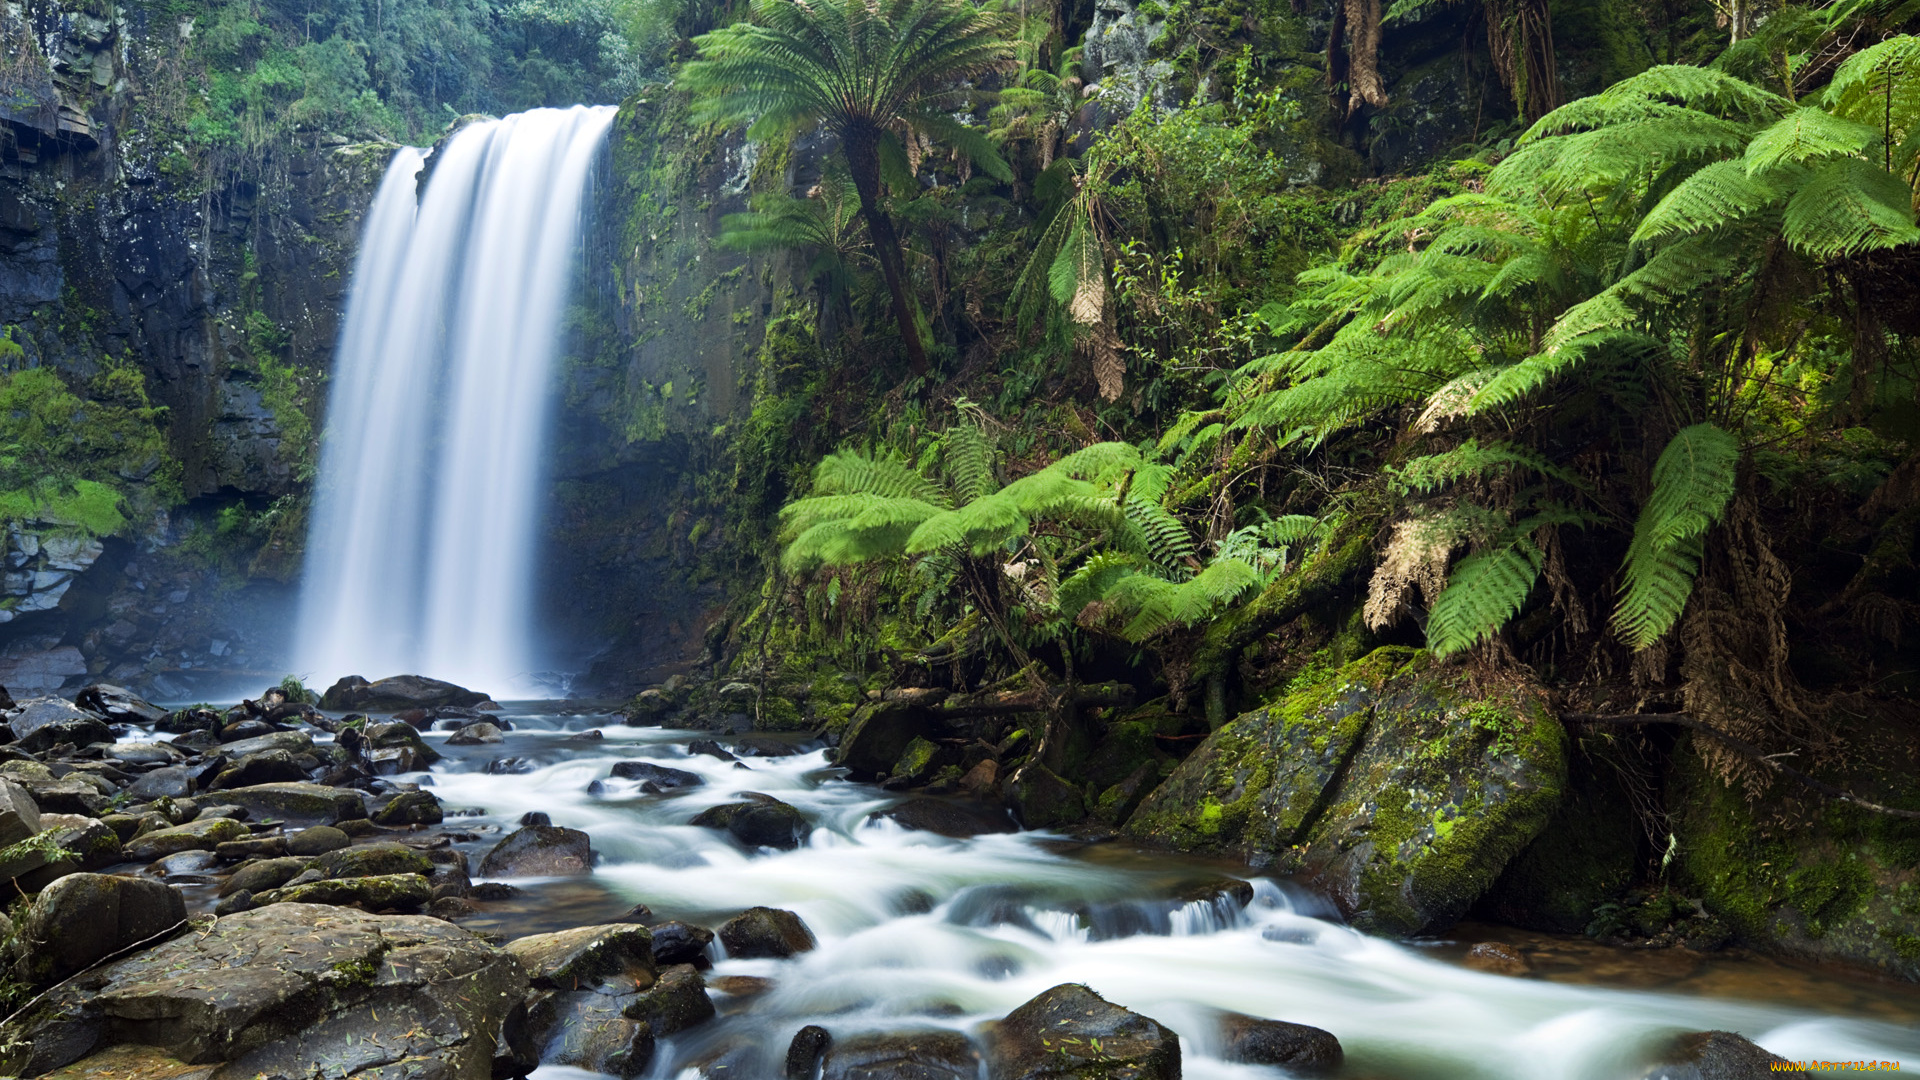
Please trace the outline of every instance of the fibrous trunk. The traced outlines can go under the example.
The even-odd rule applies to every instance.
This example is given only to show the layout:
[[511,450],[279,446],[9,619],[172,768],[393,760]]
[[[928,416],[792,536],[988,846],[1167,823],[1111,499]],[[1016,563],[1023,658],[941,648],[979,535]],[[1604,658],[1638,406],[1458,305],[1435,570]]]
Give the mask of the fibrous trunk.
[[891,297],[893,307],[913,374],[922,375],[928,371],[928,362],[908,285],[902,248],[890,218],[880,205],[879,134],[878,130],[847,132],[844,137],[845,152],[875,253]]

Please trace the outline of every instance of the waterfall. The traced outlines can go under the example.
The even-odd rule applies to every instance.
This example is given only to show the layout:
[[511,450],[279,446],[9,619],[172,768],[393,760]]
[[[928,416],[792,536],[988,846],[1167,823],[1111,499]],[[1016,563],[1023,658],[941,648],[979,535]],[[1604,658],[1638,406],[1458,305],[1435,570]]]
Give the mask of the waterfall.
[[427,156],[413,147],[396,151],[368,217],[354,270],[332,380],[296,635],[296,666],[319,686],[348,673],[377,678],[405,671],[498,690],[531,691],[530,673],[541,664],[533,611],[544,449],[551,389],[591,168],[616,109],[580,107],[536,110],[466,126],[434,153],[424,194],[416,191]]

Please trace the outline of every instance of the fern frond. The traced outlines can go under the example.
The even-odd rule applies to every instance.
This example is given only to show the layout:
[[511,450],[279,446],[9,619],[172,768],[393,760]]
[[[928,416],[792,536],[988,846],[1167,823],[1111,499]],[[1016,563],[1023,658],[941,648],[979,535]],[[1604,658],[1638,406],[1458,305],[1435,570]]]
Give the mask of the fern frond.
[[1428,648],[1440,657],[1468,649],[1494,636],[1520,610],[1538,578],[1542,557],[1536,546],[1523,538],[1508,547],[1469,556],[1458,563],[1449,576],[1447,587],[1433,603],[1426,626]]
[[971,502],[997,490],[998,486],[993,474],[993,450],[984,433],[973,423],[962,421],[947,429],[943,440],[942,455],[949,484],[963,503]]
[[1821,108],[1806,106],[1796,110],[1753,138],[1744,154],[1745,167],[1750,177],[1785,165],[1802,165],[1837,156],[1851,156],[1882,141],[1880,130],[1830,114]]
[[1103,551],[1089,557],[1061,582],[1056,593],[1056,607],[1060,616],[1070,621],[1078,621],[1082,612],[1091,604],[1105,598],[1119,580],[1139,572],[1139,562],[1132,556],[1121,552]]
[[1909,128],[1920,122],[1920,36],[1909,35],[1890,37],[1848,57],[1836,70],[1824,94],[1825,106],[1837,115],[1873,126],[1884,126],[1889,114],[1897,126]]
[[1388,469],[1388,480],[1392,489],[1403,495],[1430,493],[1460,480],[1523,470],[1578,485],[1578,479],[1534,452],[1502,442],[1481,445],[1477,440],[1469,439],[1459,446],[1443,453],[1416,458],[1399,467]]
[[1166,570],[1183,573],[1185,560],[1193,556],[1196,549],[1187,526],[1153,500],[1130,494],[1124,509],[1127,519],[1139,529],[1145,540],[1147,554],[1154,563]]
[[1734,491],[1740,454],[1739,442],[1733,435],[1707,422],[1682,429],[1663,451],[1653,470],[1653,489],[1638,520],[1625,564],[1625,584],[1613,618],[1616,632],[1636,650],[1650,646],[1677,621],[1691,592],[1705,533],[1720,519]]
[[1709,164],[1694,172],[1660,200],[1641,221],[1632,237],[1633,242],[1640,243],[1667,236],[1691,234],[1732,224],[1775,205],[1784,195],[1777,177],[1752,175],[1742,160],[1727,160]]
[[888,497],[915,499],[941,506],[951,505],[946,495],[934,484],[903,461],[893,458],[879,458],[853,451],[840,451],[823,458],[814,471],[814,490],[821,494],[874,494]]
[[1794,248],[1817,258],[1832,258],[1920,242],[1920,228],[1916,228],[1912,189],[1879,165],[1854,157],[1829,163],[1817,171],[1788,202],[1782,220],[1782,233]]
[[1788,99],[1724,72],[1691,64],[1659,65],[1616,83],[1598,95],[1576,100],[1542,117],[1518,140],[1524,144],[1555,134],[1614,124],[1659,114],[1663,107],[1679,107],[1752,122],[1780,117],[1793,106]]

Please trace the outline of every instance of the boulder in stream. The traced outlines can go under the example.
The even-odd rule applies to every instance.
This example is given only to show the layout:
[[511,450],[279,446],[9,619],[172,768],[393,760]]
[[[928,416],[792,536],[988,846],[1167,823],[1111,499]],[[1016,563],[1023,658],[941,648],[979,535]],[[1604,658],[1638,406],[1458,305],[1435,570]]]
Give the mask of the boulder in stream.
[[321,698],[321,708],[334,711],[392,712],[416,709],[429,709],[439,706],[477,706],[489,701],[488,695],[447,682],[416,675],[398,675],[371,682],[360,676],[347,676],[334,683]]
[[1790,1063],[1738,1034],[1722,1031],[1689,1032],[1674,1038],[1657,1063],[1642,1073],[1643,1080],[1759,1080],[1763,1078],[1787,1078],[1791,1080],[1812,1080],[1808,1072],[1791,1068]]
[[755,906],[729,920],[720,928],[718,937],[730,958],[785,958],[814,949],[816,943],[812,933],[798,915],[790,911]]
[[911,701],[893,700],[865,705],[855,712],[843,735],[835,756],[836,763],[847,768],[855,780],[872,780],[887,775],[909,745],[917,738],[928,738],[941,734],[935,718],[927,708]]
[[231,819],[213,818],[152,831],[139,835],[125,847],[127,857],[135,861],[148,862],[183,851],[212,851],[221,843],[242,839],[250,835],[246,825]]
[[908,829],[931,832],[953,838],[966,838],[986,834],[1015,832],[1018,827],[1002,812],[995,812],[986,807],[927,797],[917,797],[871,815],[872,819],[889,819]]
[[416,873],[402,873],[294,883],[252,896],[255,907],[285,903],[354,906],[370,912],[395,911],[414,912],[427,905],[431,899],[431,887],[426,877]]
[[181,893],[167,885],[150,879],[76,872],[56,880],[38,895],[20,924],[21,958],[18,970],[32,985],[47,985],[74,975],[107,956],[182,924],[187,915]]
[[1463,670],[1437,667],[1425,651],[1384,647],[1293,692],[1282,702],[1242,715],[1208,737],[1141,805],[1125,826],[1137,838],[1177,848],[1244,860],[1259,869],[1302,875],[1322,889],[1357,928],[1374,933],[1409,935],[1443,929],[1456,921],[1495,882],[1508,862],[1544,828],[1559,803],[1567,771],[1565,734],[1538,687],[1523,683],[1481,688]]
[[449,923],[418,916],[374,916],[338,907],[285,903],[216,919],[210,925],[96,970],[85,980],[61,985],[17,1020],[0,1069],[14,1075],[37,1076],[117,1044],[136,1043],[158,1048],[182,1062],[227,1062],[223,1075],[483,1078],[490,1076],[497,1034],[523,1003],[527,979],[518,961]]
[[504,732],[494,723],[483,721],[463,725],[445,740],[449,746],[462,746],[500,743],[504,741]]
[[690,771],[672,768],[651,761],[635,760],[617,762],[611,768],[610,775],[617,778],[641,781],[646,790],[656,792],[702,786],[705,782],[699,775]]
[[628,986],[651,987],[657,976],[653,954],[652,934],[645,928],[631,924],[616,923],[527,936],[506,943],[506,950],[520,960],[534,989],[573,990],[616,979]]
[[1335,1036],[1318,1027],[1225,1012],[1220,1018],[1220,1033],[1223,1043],[1220,1056],[1227,1061],[1285,1068],[1290,1075],[1337,1071],[1344,1058],[1343,1048]]
[[273,818],[305,823],[332,825],[349,820],[367,818],[365,801],[358,791],[305,782],[289,782],[258,785],[224,790],[219,800],[244,807],[258,818]]
[[97,682],[77,692],[75,703],[79,708],[95,713],[112,723],[122,723],[150,726],[157,724],[168,715],[167,711],[146,701],[124,687]]
[[756,792],[742,792],[745,801],[709,807],[691,820],[690,825],[725,830],[748,847],[770,847],[785,850],[796,849],[811,830],[811,825],[799,810],[775,798]]
[[551,826],[531,825],[520,828],[496,844],[482,860],[478,871],[482,878],[529,877],[582,874],[592,871],[593,857],[590,836],[578,830]]
[[988,1041],[987,1080],[1045,1080],[1098,1077],[1107,1080],[1180,1080],[1181,1056],[1178,1035],[1156,1021],[1109,1002],[1083,984],[1061,984],[1039,994],[992,1027]]
[[980,1053],[963,1033],[947,1029],[925,1029],[917,1030],[863,1033],[832,1041],[823,1054],[821,1080],[877,1080],[881,1078],[910,1078],[914,1080],[976,1080],[980,1069]]
[[712,930],[679,921],[670,921],[650,926],[652,955],[656,965],[687,964],[702,966],[707,962],[706,951],[716,937]]

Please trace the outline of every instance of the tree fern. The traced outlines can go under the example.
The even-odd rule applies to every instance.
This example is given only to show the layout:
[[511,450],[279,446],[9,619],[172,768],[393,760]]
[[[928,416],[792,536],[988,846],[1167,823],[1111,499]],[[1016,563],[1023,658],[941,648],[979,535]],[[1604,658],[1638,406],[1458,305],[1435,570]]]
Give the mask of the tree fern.
[[1625,583],[1613,619],[1617,634],[1635,649],[1649,647],[1677,621],[1691,592],[1704,535],[1721,517],[1734,489],[1740,450],[1737,438],[1715,426],[1704,422],[1679,431],[1658,459],[1653,472],[1653,489],[1637,523],[1625,566]]
[[950,505],[947,496],[931,481],[897,458],[872,456],[850,451],[842,451],[827,456],[816,467],[814,475],[814,492],[822,494],[871,494],[897,498],[915,499],[941,506]]
[[1470,556],[1460,561],[1448,577],[1447,587],[1434,602],[1427,620],[1428,648],[1441,657],[1468,649],[1494,636],[1520,609],[1538,579],[1542,558],[1538,548],[1523,538],[1510,546]]
[[1782,233],[1795,248],[1818,258],[1832,258],[1920,242],[1920,228],[1916,228],[1912,188],[1877,164],[1852,157],[1831,162],[1818,170],[1788,201],[1782,220]]
[[1783,165],[1802,165],[1837,156],[1851,156],[1881,142],[1881,130],[1836,116],[1818,107],[1806,106],[1797,109],[1754,137],[1745,149],[1743,160],[1749,176],[1761,174]]
[[1390,487],[1402,494],[1421,494],[1430,493],[1463,479],[1510,473],[1523,470],[1578,486],[1579,480],[1536,453],[1507,443],[1498,442],[1485,444],[1470,439],[1447,452],[1419,457],[1388,471]]
[[942,444],[942,456],[948,481],[961,502],[970,502],[992,493],[998,486],[993,474],[993,450],[984,433],[974,423],[962,422],[948,429]]

